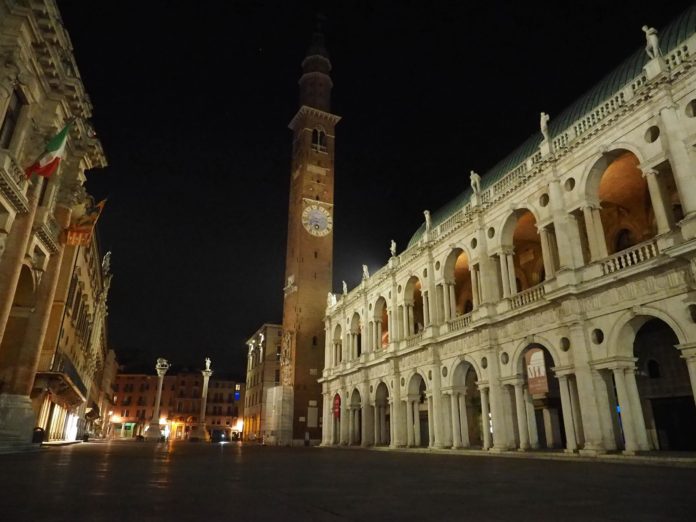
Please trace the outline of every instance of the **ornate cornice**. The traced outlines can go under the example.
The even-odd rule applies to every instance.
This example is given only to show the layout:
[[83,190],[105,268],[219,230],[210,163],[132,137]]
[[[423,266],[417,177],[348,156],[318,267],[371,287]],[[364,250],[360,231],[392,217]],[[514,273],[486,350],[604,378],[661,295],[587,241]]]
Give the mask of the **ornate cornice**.
[[333,125],[337,124],[341,120],[340,116],[311,107],[304,105],[302,105],[287,127],[294,130],[301,119],[307,116],[311,116],[319,120],[323,120]]

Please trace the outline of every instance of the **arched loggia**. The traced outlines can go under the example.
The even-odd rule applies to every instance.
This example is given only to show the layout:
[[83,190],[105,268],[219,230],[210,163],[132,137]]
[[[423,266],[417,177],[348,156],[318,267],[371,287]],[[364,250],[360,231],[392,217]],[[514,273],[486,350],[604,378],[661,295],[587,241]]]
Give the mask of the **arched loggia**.
[[432,430],[431,426],[432,422],[432,399],[426,395],[426,384],[424,379],[419,373],[415,373],[411,378],[409,382],[408,389],[406,414],[407,432],[407,443],[409,447],[425,447],[430,446]]
[[[483,427],[480,392],[476,383],[478,379],[475,369],[467,361],[461,361],[455,369],[452,378],[452,390],[444,396],[443,407],[443,417],[447,441],[454,448],[468,447],[472,446],[481,447],[483,443],[482,431]],[[488,418],[485,425],[488,426]]]
[[417,276],[412,276],[406,283],[404,291],[404,304],[401,308],[403,316],[402,323],[404,327],[405,337],[410,337],[422,331],[424,327],[423,302],[423,298],[421,288],[421,283]]
[[380,382],[375,391],[375,405],[374,412],[375,416],[374,429],[374,440],[376,446],[387,446],[391,443],[390,434],[390,428],[391,418],[389,404],[389,391],[387,386],[384,382]]
[[350,398],[348,426],[348,436],[349,434],[348,443],[350,445],[360,445],[362,441],[361,435],[362,433],[362,423],[365,421],[362,418],[362,399],[358,390],[354,389]]

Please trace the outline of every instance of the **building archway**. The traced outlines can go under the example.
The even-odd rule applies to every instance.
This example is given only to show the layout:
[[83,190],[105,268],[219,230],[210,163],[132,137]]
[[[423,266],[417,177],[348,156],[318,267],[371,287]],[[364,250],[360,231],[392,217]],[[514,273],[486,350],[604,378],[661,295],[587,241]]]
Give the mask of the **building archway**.
[[337,324],[334,330],[333,341],[333,364],[336,365],[341,364],[343,356],[342,337],[342,329],[340,324]]
[[361,321],[360,315],[356,312],[353,315],[351,320],[349,337],[350,341],[349,345],[350,347],[350,358],[353,359],[360,357],[362,350]]
[[[452,375],[452,393],[444,396],[443,407],[447,440],[451,442],[453,448],[467,447],[474,446],[483,447],[483,431],[484,421],[482,417],[481,400],[480,392],[476,383],[478,379],[476,372],[472,365],[466,361],[462,361],[456,367]],[[489,419],[485,419],[485,426],[490,427]]]
[[444,270],[445,283],[448,288],[453,285],[452,289],[445,293],[444,297],[447,301],[444,302],[445,315],[451,318],[471,312],[478,302],[478,296],[474,296],[473,280],[473,276],[468,255],[462,248],[455,248],[450,253],[445,261]]
[[626,353],[635,358],[635,365],[623,364],[612,368],[611,377],[606,379],[609,386],[610,407],[617,446],[630,453],[640,450],[696,451],[696,407],[688,367],[675,346],[679,343],[678,336],[669,324],[662,320],[652,316],[643,315],[632,318],[620,330],[617,339],[619,354]]
[[403,322],[406,337],[410,337],[422,331],[424,327],[423,302],[421,283],[418,277],[412,276],[405,285],[404,294]]
[[518,358],[518,371],[523,381],[504,386],[504,405],[507,415],[514,420],[512,424],[516,446],[521,449],[551,448],[561,448],[576,449],[577,436],[573,434],[573,443],[569,446],[564,419],[572,412],[563,412],[561,392],[567,392],[569,397],[568,386],[562,391],[558,378],[552,371],[556,364],[551,353],[543,344],[533,343],[525,347]]
[[348,432],[349,436],[348,441],[348,445],[360,445],[362,441],[361,435],[362,433],[362,423],[365,421],[362,418],[362,398],[357,388],[352,391],[349,407]]
[[427,389],[425,380],[419,373],[415,373],[411,378],[408,385],[407,406],[407,436],[408,446],[413,447],[429,447],[432,431],[430,426],[432,417],[432,398],[427,396]]
[[523,208],[514,211],[509,217],[503,227],[501,239],[502,245],[502,251],[499,255],[501,279],[504,297],[510,296],[542,283],[546,278],[547,273],[552,274],[558,264],[554,236],[546,231],[545,236],[549,245],[543,245],[539,233],[535,216],[529,209]]
[[377,386],[375,393],[375,407],[374,440],[376,446],[387,446],[391,443],[390,430],[391,418],[389,404],[389,391],[387,386],[384,382],[380,382]]
[[373,313],[374,328],[375,350],[380,349],[386,349],[388,346],[390,341],[389,330],[390,329],[387,305],[386,299],[381,295],[374,305],[374,315]]

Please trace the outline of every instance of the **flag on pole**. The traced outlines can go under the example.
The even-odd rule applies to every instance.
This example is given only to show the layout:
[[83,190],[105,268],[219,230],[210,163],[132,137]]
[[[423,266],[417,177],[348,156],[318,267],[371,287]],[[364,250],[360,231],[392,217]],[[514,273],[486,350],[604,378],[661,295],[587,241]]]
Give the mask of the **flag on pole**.
[[105,199],[94,205],[94,204],[87,207],[84,215],[78,218],[75,223],[66,229],[66,244],[72,246],[85,246],[89,245],[95,225],[101,214],[107,200]]
[[64,156],[67,139],[72,121],[65,125],[63,129],[50,140],[47,144],[45,150],[37,160],[24,171],[28,178],[35,173],[40,176],[49,177],[55,172]]

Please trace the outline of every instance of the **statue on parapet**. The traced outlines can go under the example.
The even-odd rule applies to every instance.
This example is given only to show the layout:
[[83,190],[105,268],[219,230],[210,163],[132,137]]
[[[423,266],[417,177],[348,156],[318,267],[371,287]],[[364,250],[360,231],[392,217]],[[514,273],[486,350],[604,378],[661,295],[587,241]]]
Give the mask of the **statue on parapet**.
[[540,124],[541,132],[546,142],[550,144],[550,137],[549,133],[548,124],[550,117],[547,113],[541,111],[540,116]]
[[347,295],[348,291],[347,285],[345,281],[342,281],[342,287],[343,295]]
[[392,238],[390,245],[390,252],[392,257],[395,257],[396,255],[396,251],[397,247],[396,243]]
[[480,175],[475,172],[476,171],[471,170],[470,173],[470,182],[472,189],[474,192],[474,194],[479,194],[481,190],[480,183]]
[[430,232],[432,225],[431,216],[429,210],[424,210],[423,212],[425,219],[426,232]]
[[369,279],[370,275],[369,274],[369,270],[367,265],[363,263],[362,268],[362,279],[365,280]]
[[645,25],[641,27],[645,34],[646,40],[646,46],[645,50],[650,59],[654,59],[658,57],[663,56],[659,46],[659,41],[658,34],[657,30],[653,27],[649,27]]

